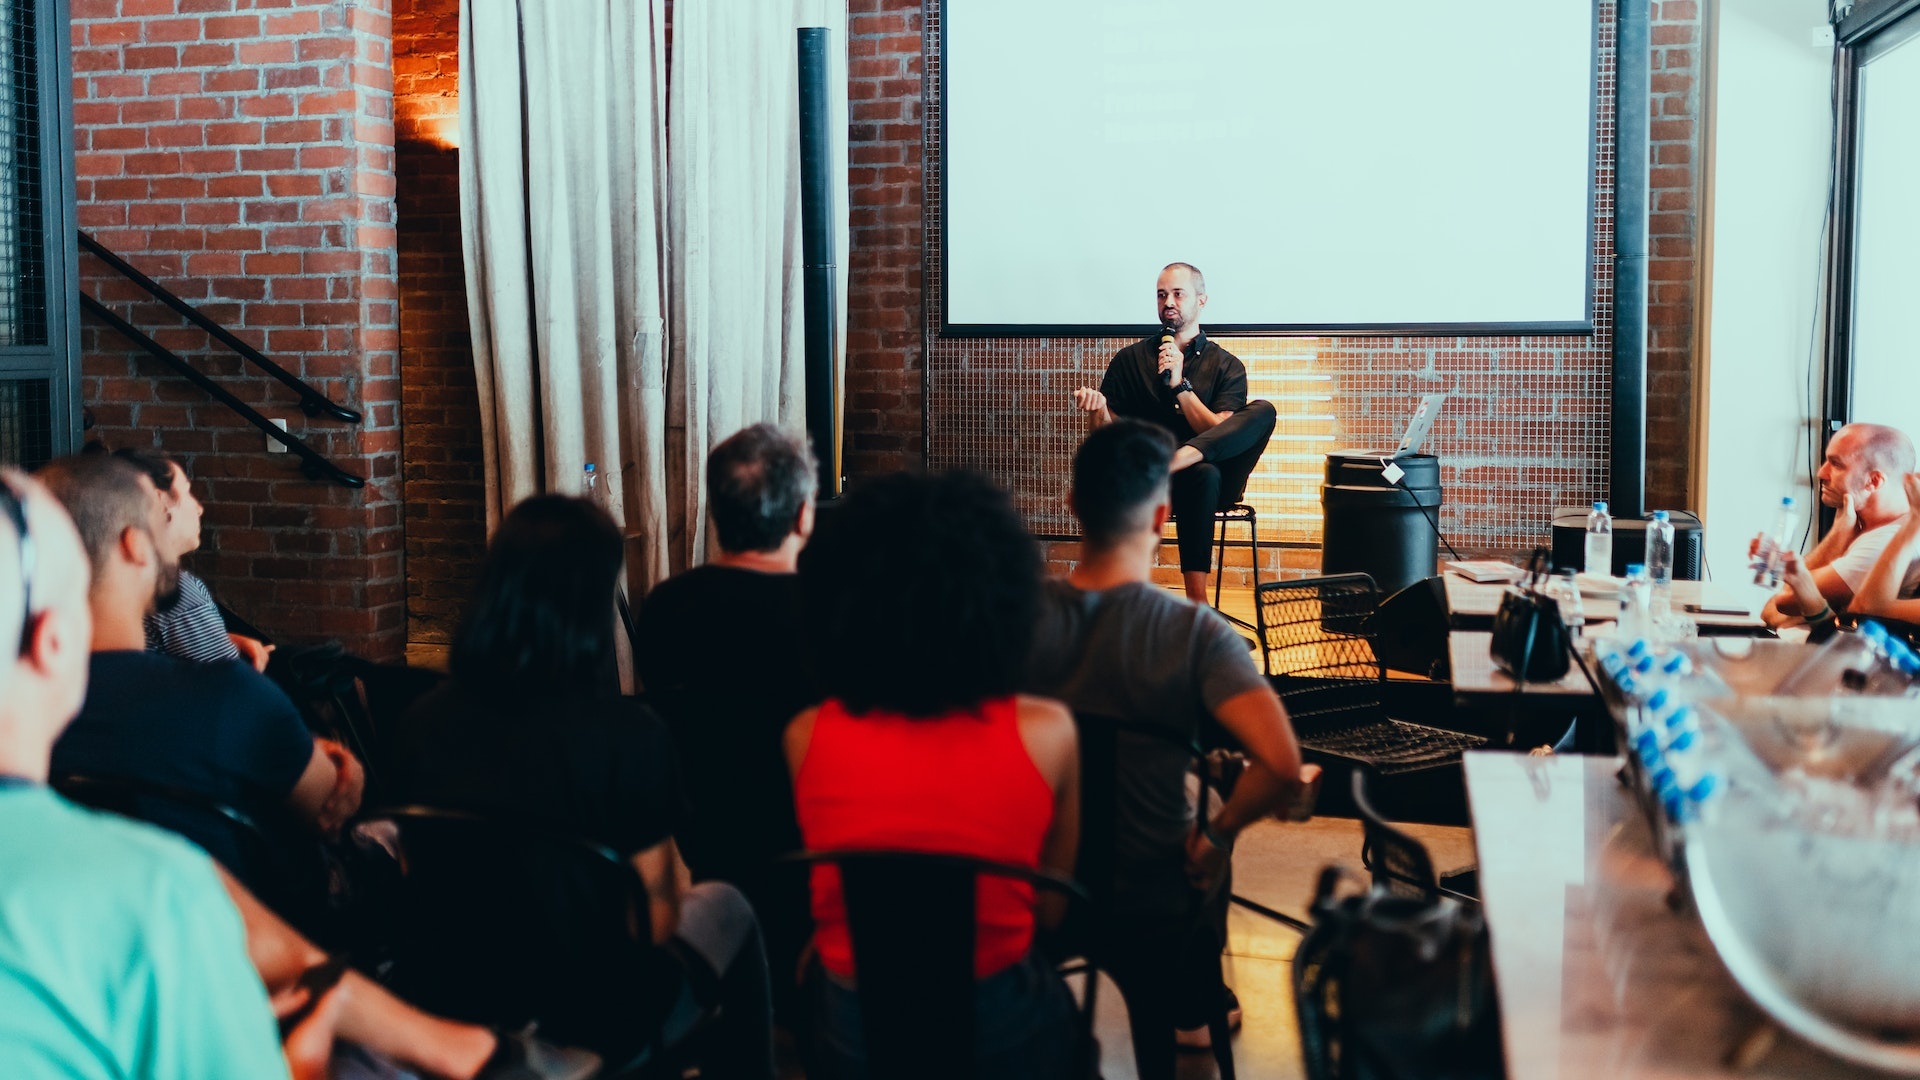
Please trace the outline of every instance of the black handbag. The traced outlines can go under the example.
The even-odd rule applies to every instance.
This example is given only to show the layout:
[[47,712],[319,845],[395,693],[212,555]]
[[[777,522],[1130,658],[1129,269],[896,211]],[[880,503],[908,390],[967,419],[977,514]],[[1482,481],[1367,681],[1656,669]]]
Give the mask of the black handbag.
[[1333,894],[1345,871],[1329,866],[1321,875],[1312,908],[1314,925],[1300,943],[1293,964],[1294,989],[1305,1075],[1312,1080],[1491,1080],[1504,1076],[1500,1023],[1485,922],[1478,908],[1445,896],[1431,900],[1393,895],[1379,888],[1337,900]]
[[1520,682],[1550,682],[1565,676],[1570,666],[1570,637],[1556,600],[1542,592],[1540,587],[1546,576],[1545,567],[1547,548],[1536,548],[1531,557],[1527,576],[1517,585],[1506,592],[1494,617],[1490,647],[1491,658],[1499,668]]

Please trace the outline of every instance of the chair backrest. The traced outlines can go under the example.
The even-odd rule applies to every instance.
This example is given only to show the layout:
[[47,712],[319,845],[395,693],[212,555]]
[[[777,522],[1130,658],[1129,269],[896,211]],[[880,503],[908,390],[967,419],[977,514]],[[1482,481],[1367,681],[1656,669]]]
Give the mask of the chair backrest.
[[197,844],[270,908],[312,936],[326,904],[319,846],[296,839],[291,831],[284,835],[272,834],[247,813],[200,792],[138,778],[71,773],[54,778],[50,786],[73,802],[151,824],[182,836]]
[[[1076,710],[1075,717],[1080,753],[1080,838],[1074,873],[1091,898],[1091,907],[1096,913],[1105,911],[1114,891],[1116,867],[1123,856],[1116,823],[1124,813],[1123,800],[1142,798],[1149,793],[1130,790],[1122,780],[1122,759],[1132,758],[1128,772],[1135,785],[1148,784],[1165,791],[1153,793],[1169,799],[1186,800],[1186,776],[1207,756],[1196,739],[1181,737],[1166,729]],[[1141,764],[1138,758],[1144,755],[1155,759]]]
[[1313,578],[1264,582],[1257,585],[1257,620],[1267,674],[1303,680],[1384,681],[1384,669],[1372,646],[1367,623],[1379,605],[1379,592],[1370,575],[1358,573]]
[[658,1026],[647,1026],[648,1007],[678,976],[672,959],[653,947],[644,887],[631,863],[603,844],[546,829],[471,813],[421,806],[375,810],[357,827],[357,834],[392,846],[400,871],[389,942],[393,962],[388,981],[400,995],[427,1009],[462,1020],[513,1028],[537,1021],[544,1036],[592,1047],[611,1060],[630,1060],[653,1041]]
[[973,1080],[975,1074],[974,970],[977,878],[987,875],[1005,877],[1084,900],[1087,894],[1068,879],[1040,870],[964,856],[897,851],[834,850],[790,855],[787,861],[835,865],[840,873],[865,1036],[868,1075],[878,1080],[911,1077],[927,1080]]
[[1372,873],[1374,885],[1394,895],[1436,901],[1440,896],[1439,882],[1430,855],[1421,843],[1390,825],[1372,805],[1366,794],[1366,772],[1356,768],[1352,775],[1352,797],[1364,831],[1361,862]]

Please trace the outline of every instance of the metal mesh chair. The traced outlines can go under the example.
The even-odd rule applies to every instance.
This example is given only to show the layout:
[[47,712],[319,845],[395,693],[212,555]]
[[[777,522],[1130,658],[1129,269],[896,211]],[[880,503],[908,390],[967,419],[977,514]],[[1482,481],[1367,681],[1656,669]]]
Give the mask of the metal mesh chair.
[[1364,771],[1355,771],[1352,781],[1352,798],[1365,833],[1360,861],[1371,872],[1374,886],[1392,894],[1432,902],[1444,895],[1468,903],[1478,903],[1473,887],[1477,880],[1476,868],[1471,866],[1445,875],[1437,873],[1430,854],[1423,844],[1392,825],[1375,809],[1366,793],[1366,777]]
[[1458,764],[1463,751],[1486,745],[1483,737],[1388,717],[1382,702],[1387,671],[1375,652],[1366,624],[1379,602],[1378,588],[1366,573],[1264,583],[1256,586],[1256,614],[1265,670],[1283,699],[1303,749],[1314,755],[1361,766],[1386,776]]

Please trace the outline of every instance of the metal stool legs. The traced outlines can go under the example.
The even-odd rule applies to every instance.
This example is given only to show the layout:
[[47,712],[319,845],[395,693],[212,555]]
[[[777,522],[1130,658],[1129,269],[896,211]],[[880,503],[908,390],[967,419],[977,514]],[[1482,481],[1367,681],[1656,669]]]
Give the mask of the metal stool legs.
[[1215,512],[1216,534],[1216,571],[1213,607],[1231,622],[1245,629],[1258,633],[1258,628],[1253,624],[1226,613],[1220,608],[1221,594],[1225,569],[1226,527],[1230,520],[1243,520],[1249,525],[1252,571],[1256,609],[1258,602],[1259,573],[1261,564],[1256,511],[1250,504],[1237,503],[1232,506]]

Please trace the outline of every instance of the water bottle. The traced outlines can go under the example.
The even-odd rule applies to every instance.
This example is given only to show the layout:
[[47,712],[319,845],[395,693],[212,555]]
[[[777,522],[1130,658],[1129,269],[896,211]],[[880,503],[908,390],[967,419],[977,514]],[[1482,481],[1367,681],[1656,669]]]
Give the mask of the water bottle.
[[583,498],[597,506],[604,506],[603,492],[599,485],[599,477],[594,463],[589,462],[584,465],[581,493]]
[[1611,576],[1612,562],[1612,521],[1605,501],[1597,501],[1592,504],[1592,510],[1587,519],[1585,542],[1585,571],[1591,574]]
[[1646,531],[1645,566],[1651,587],[1650,604],[1651,617],[1657,620],[1671,613],[1671,605],[1674,531],[1667,510],[1655,511]]
[[1905,678],[1894,668],[1886,645],[1887,633],[1877,622],[1865,621],[1858,631],[1837,633],[1785,678],[1774,691],[1775,695],[1789,697],[1827,697],[1890,692],[1879,688],[1889,686],[1892,678]]
[[1784,558],[1788,548],[1789,538],[1797,522],[1794,499],[1790,496],[1782,498],[1773,529],[1759,534],[1756,539],[1755,551],[1751,565],[1754,584],[1773,589],[1779,588]]
[[1641,641],[1650,637],[1652,631],[1650,585],[1644,564],[1630,564],[1627,568],[1627,577],[1621,589],[1621,609],[1617,630],[1620,637],[1627,640]]

